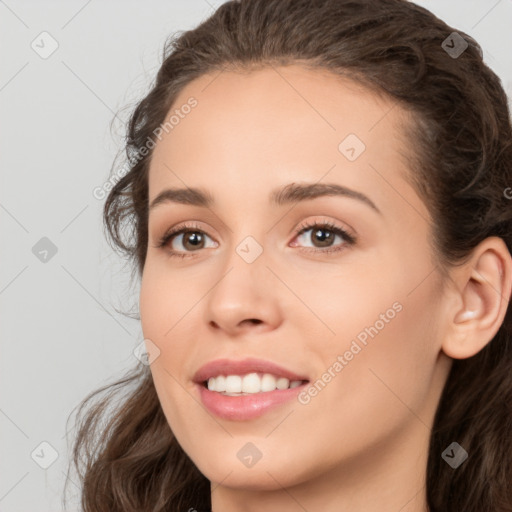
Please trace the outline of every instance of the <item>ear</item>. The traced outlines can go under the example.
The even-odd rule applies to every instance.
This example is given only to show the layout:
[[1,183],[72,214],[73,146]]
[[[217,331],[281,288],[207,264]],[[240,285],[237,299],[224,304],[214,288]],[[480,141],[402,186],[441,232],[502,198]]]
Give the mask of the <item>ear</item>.
[[509,305],[512,286],[512,257],[506,245],[502,239],[497,237],[489,237],[480,243],[473,251],[469,260],[451,272],[452,285],[449,292],[451,297],[447,320],[448,324],[442,346],[443,351],[450,357],[457,359],[464,359],[475,355],[493,339],[503,322]]

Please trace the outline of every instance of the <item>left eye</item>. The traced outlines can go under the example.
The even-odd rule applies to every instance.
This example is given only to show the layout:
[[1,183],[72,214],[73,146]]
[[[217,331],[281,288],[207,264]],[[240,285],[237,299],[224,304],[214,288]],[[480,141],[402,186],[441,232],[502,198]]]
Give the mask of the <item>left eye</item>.
[[[326,247],[331,248],[337,236],[343,242],[339,245],[333,247],[339,247],[348,244],[353,244],[356,240],[344,230],[338,226],[328,223],[322,224],[314,224],[303,227],[299,232],[296,238],[298,239],[302,238],[303,241],[312,241],[314,249],[320,249],[320,252],[332,252],[330,251],[322,251],[321,249]],[[305,236],[307,232],[311,232],[309,236]],[[318,241],[319,245],[315,245]]]

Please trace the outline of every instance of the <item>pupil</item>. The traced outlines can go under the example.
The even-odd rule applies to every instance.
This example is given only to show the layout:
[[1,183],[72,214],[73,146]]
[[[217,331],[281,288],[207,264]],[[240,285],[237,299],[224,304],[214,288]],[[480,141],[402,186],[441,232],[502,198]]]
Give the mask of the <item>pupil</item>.
[[201,235],[196,232],[189,232],[189,234],[185,239],[187,242],[192,244],[192,246],[197,247],[201,242]]
[[[315,232],[315,236],[319,239],[320,242],[327,242],[327,243],[322,245],[329,245],[328,243],[332,238],[332,233],[331,233],[326,229],[319,229]],[[331,234],[324,236],[326,232]]]

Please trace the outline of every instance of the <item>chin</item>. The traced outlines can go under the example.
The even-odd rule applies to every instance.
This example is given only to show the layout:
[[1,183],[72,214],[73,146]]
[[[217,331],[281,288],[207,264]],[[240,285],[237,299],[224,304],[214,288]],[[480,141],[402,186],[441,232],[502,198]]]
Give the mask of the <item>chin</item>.
[[251,467],[247,467],[238,462],[234,464],[232,460],[226,461],[217,457],[210,461],[202,460],[195,464],[201,472],[208,480],[214,484],[221,483],[225,487],[259,491],[265,491],[278,490],[284,487],[290,487],[302,483],[308,479],[308,475],[304,473],[291,473],[290,471],[293,466],[290,462],[283,464],[273,463],[270,461],[263,462],[263,458]]

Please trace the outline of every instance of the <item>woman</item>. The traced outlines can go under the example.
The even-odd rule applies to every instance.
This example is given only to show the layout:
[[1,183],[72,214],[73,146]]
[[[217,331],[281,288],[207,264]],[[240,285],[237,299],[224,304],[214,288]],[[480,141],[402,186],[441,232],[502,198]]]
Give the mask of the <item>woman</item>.
[[107,415],[113,393],[96,404],[81,419],[73,457],[83,484],[82,504],[85,511],[340,511],[512,511],[512,317],[509,305],[512,283],[512,131],[506,96],[498,78],[483,62],[479,44],[416,5],[402,0],[245,0],[223,4],[207,21],[169,41],[154,86],[133,112],[127,138],[128,171],[105,200],[104,220],[114,244],[134,259],[141,278],[140,317],[148,359],[110,388],[132,389]]

